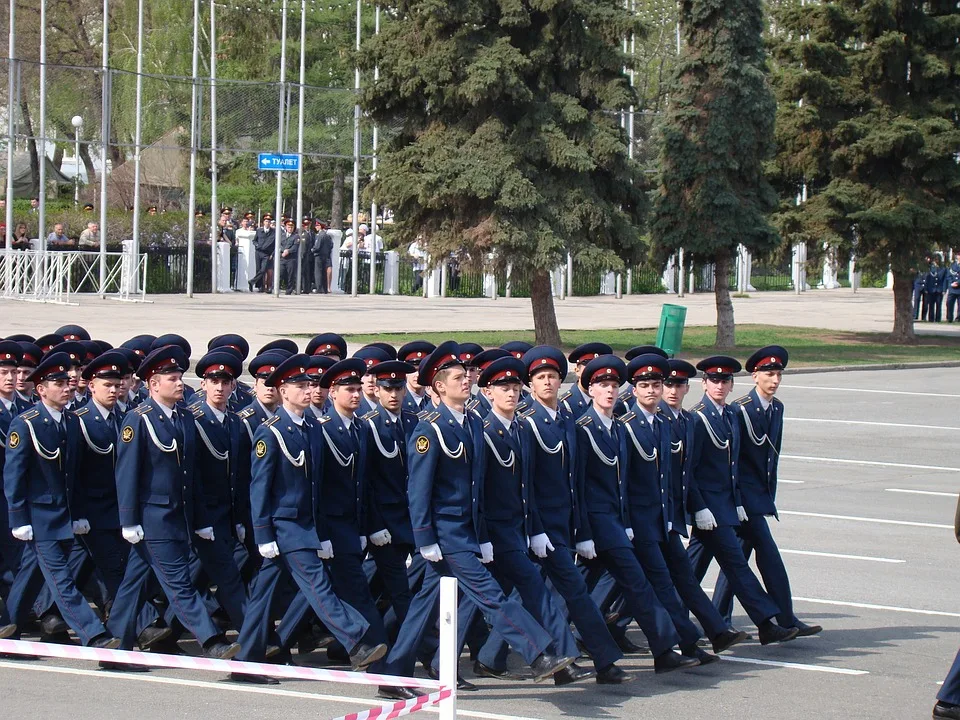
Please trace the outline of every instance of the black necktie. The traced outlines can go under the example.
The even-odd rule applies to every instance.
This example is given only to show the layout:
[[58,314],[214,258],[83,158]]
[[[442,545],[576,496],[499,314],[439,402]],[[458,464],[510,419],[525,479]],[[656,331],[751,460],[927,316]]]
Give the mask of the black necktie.
[[111,411],[108,417],[108,422],[112,428],[116,436],[119,436],[120,432],[120,424],[119,417],[116,411]]
[[183,428],[181,420],[178,412],[174,411],[172,414],[171,419],[174,430],[177,437],[182,444],[183,441]]
[[772,410],[773,408],[772,403],[767,406],[765,413],[768,426],[772,418]]
[[722,412],[722,416],[728,432],[730,437],[733,438],[733,433],[732,412],[728,408],[724,408]]
[[61,419],[55,423],[57,427],[59,438],[60,445],[65,445],[67,437],[65,426],[65,421],[61,415]]
[[519,445],[519,426],[516,420],[513,420],[510,425],[509,430],[510,435],[513,440],[515,444]]
[[656,443],[656,447],[659,447],[661,439],[661,422],[655,415],[651,420],[651,425]]

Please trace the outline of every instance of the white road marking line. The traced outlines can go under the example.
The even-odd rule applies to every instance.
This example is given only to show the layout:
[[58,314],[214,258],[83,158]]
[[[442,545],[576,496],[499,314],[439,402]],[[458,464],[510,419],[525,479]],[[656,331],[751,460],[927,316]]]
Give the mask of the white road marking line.
[[800,480],[778,479],[778,484],[805,484],[805,481]]
[[[891,395],[905,395],[931,397],[931,393],[927,392],[896,391],[892,390],[867,389],[844,387],[810,386],[802,385],[781,385],[780,388],[830,391],[841,392],[852,392],[875,393]],[[936,393],[936,398],[960,398],[960,395],[954,394],[946,394]]]
[[765,660],[741,657],[730,655],[723,655],[723,662],[735,662],[779,667],[835,674],[860,676],[869,674],[868,671],[857,670],[851,669],[780,661]]
[[832,558],[853,560],[870,561],[883,563],[904,564],[905,560],[885,558],[881,557],[843,554],[798,550],[781,549],[780,553]]
[[916,490],[908,489],[888,488],[884,490],[887,492],[912,494],[932,496],[946,497],[957,498],[958,493],[930,491]]
[[893,606],[822,599],[809,598],[794,596],[793,600],[813,603],[876,610],[933,616],[945,617],[960,618],[960,613],[942,611],[926,610]]
[[844,464],[887,467],[939,471],[960,472],[960,467],[936,466],[862,460],[790,455],[783,454],[779,457],[783,459],[818,462]]
[[[122,680],[218,690],[333,702],[361,705],[368,708],[378,705],[389,706],[394,703],[375,698],[361,698],[261,687],[251,687],[233,683],[201,681],[185,679],[73,668],[51,665],[42,665],[0,661],[0,669],[5,668],[19,670],[94,677],[99,679]],[[457,715],[481,720],[539,720],[535,718],[465,710],[458,706]],[[439,713],[439,708],[427,707],[423,711]]]
[[875,518],[862,517],[806,512],[780,510],[778,514],[799,516],[852,521],[859,522],[867,522],[881,524],[887,524],[940,529],[953,529],[953,525],[926,523]]
[[853,420],[828,419],[818,418],[806,418],[794,417],[787,415],[784,419],[789,422],[801,422],[824,423],[858,425],[899,428],[903,428],[931,430],[960,431],[960,427],[951,426],[923,425],[907,423],[895,423]]

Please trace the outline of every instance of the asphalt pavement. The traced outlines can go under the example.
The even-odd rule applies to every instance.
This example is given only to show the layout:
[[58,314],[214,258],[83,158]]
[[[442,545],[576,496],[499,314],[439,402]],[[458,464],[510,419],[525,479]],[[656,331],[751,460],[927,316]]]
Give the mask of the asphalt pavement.
[[[476,679],[480,692],[459,694],[460,717],[500,720],[571,718],[700,717],[712,720],[843,718],[883,718],[893,720],[929,717],[938,687],[960,645],[960,548],[951,531],[960,474],[953,450],[960,428],[960,368],[923,371],[898,370],[786,376],[779,395],[787,407],[779,493],[780,522],[771,522],[790,575],[798,617],[825,626],[821,636],[763,648],[756,641],[738,646],[713,665],[656,677],[650,655],[629,656],[622,665],[636,676],[634,682],[615,688],[597,686],[591,681],[560,689],[548,684]],[[323,682],[289,681],[268,689],[223,683],[223,674],[160,670],[142,676],[101,672],[91,663],[41,659],[37,662],[0,661],[0,695],[4,718],[68,717],[72,720],[169,720],[173,718],[331,718],[377,706],[375,688]],[[737,605],[733,623],[756,636],[755,628]],[[696,381],[685,405],[694,405],[701,392]],[[734,397],[749,389],[748,380],[738,378]],[[460,670],[473,681],[470,662],[463,656]],[[642,643],[642,634],[634,627],[630,638]],[[704,584],[713,587],[713,572]]]

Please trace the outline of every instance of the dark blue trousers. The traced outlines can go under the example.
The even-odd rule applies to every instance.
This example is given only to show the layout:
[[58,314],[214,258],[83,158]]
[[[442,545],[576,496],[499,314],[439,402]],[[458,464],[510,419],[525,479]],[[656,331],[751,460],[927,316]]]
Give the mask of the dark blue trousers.
[[16,576],[7,601],[8,611],[12,621],[21,627],[25,624],[31,600],[37,596],[45,581],[51,589],[52,596],[63,618],[85,645],[107,631],[76,586],[68,561],[74,541],[70,539],[61,541],[32,541],[25,543],[20,569]]
[[670,616],[680,638],[679,643],[682,648],[693,646],[700,638],[700,631],[689,617],[689,611],[682,601],[674,585],[673,580],[659,542],[634,539],[634,550],[646,577],[652,587],[660,603]]
[[714,556],[731,585],[732,589],[754,624],[758,625],[778,615],[780,611],[778,607],[764,590],[761,584],[748,565],[733,527],[721,526],[711,531],[702,531],[694,527],[688,547],[688,553],[696,579],[702,580]]
[[728,629],[727,624],[696,578],[686,549],[683,545],[679,534],[670,531],[666,542],[659,545],[669,570],[676,590],[684,604],[699,621],[707,637],[711,639]]
[[[362,614],[369,625],[367,640],[371,643],[376,644],[386,642],[386,633],[381,615],[375,604],[370,590],[368,578],[363,565],[365,553],[360,554],[335,552],[333,559],[325,561],[330,577],[334,593]],[[350,647],[345,646],[348,651]]]
[[406,564],[406,558],[414,552],[414,547],[403,544],[389,543],[379,547],[371,544],[368,548],[377,568],[384,592],[388,598],[395,613],[397,622],[401,624],[406,617],[413,595],[411,591]]
[[[759,515],[750,517],[748,521],[740,524],[737,533],[744,556],[748,562],[752,553],[756,551],[756,563],[766,591],[780,609],[777,618],[778,624],[785,627],[794,627],[798,621],[793,611],[792,594],[788,576],[777,545],[771,534],[766,517]],[[724,572],[720,573],[712,600],[721,614],[729,624],[732,614],[734,592]]]
[[950,704],[960,705],[960,652],[958,652],[947,676],[945,679],[941,688],[937,695],[937,699]]
[[234,539],[227,529],[216,528],[214,535],[214,541],[209,541],[194,535],[193,547],[208,578],[217,587],[216,600],[227,613],[236,629],[243,627],[247,601],[247,592],[234,557]]
[[304,599],[328,629],[349,652],[363,639],[370,626],[361,613],[345,602],[341,601],[335,593],[323,561],[317,555],[316,550],[305,549],[282,553],[276,558],[264,560],[259,573],[254,582],[244,622],[238,641],[242,648],[237,657],[242,660],[261,662],[265,659],[266,646],[273,627],[271,608],[275,591],[283,574],[289,574],[299,588],[298,598]]
[[191,580],[188,562],[190,547],[187,543],[175,540],[153,540],[145,539],[132,546],[123,580],[117,594],[108,626],[112,633],[122,640],[121,649],[131,650],[137,638],[138,619],[146,599],[148,583],[155,577],[168,601],[170,610],[180,623],[202,644],[219,634],[209,615],[201,597]]

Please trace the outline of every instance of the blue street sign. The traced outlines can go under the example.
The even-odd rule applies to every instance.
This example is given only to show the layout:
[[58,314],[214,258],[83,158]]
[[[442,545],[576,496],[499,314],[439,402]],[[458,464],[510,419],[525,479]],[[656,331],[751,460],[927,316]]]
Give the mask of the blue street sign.
[[258,156],[258,171],[298,171],[300,166],[300,156],[295,154],[286,154],[260,153]]

